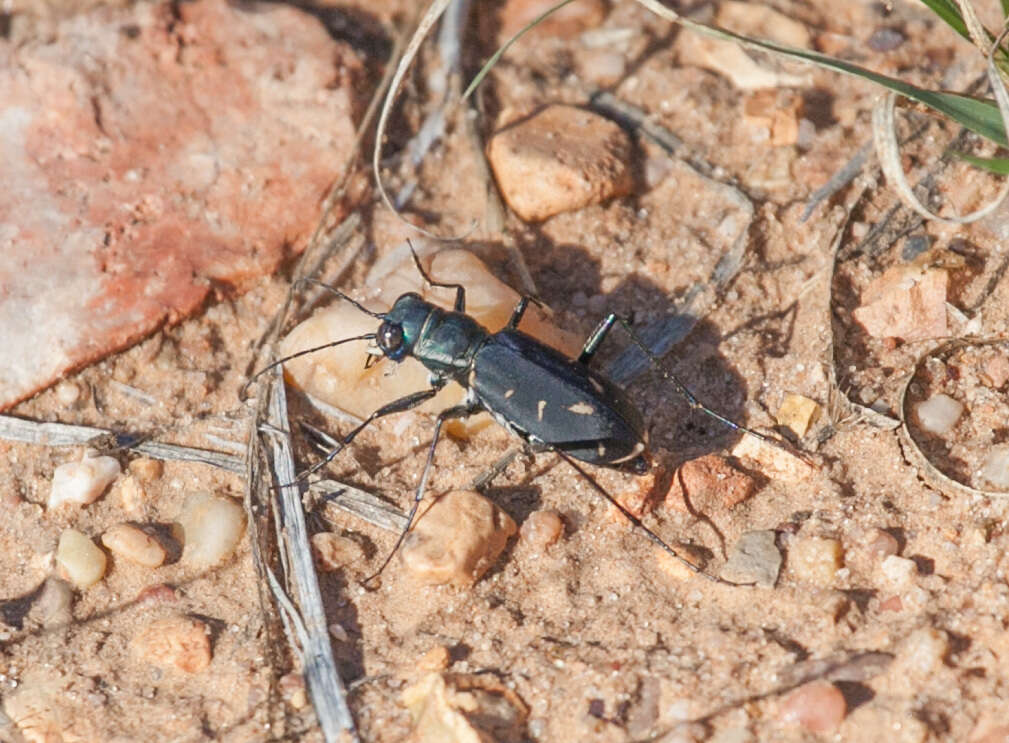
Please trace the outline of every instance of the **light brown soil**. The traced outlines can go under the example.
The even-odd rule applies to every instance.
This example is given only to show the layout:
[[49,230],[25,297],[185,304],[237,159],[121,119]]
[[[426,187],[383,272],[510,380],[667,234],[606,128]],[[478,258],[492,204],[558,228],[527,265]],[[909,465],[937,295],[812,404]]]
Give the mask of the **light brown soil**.
[[[1004,336],[1009,328],[1004,214],[959,229],[915,223],[866,246],[868,227],[908,219],[880,178],[861,178],[800,221],[808,196],[870,139],[869,110],[877,89],[824,71],[804,70],[813,83],[800,91],[815,132],[803,145],[770,146],[767,131],[740,118],[747,95],[676,54],[678,33],[631,3],[612,9],[606,27],[631,29],[627,74],[613,91],[683,139],[694,156],[714,166],[711,187],[674,188],[652,177],[680,167],[654,143],[638,140],[636,195],[527,226],[512,218],[507,225],[559,325],[586,333],[611,309],[644,324],[666,312],[696,282],[705,282],[726,245],[689,221],[700,210],[735,210],[715,200],[729,183],[755,206],[743,270],[669,358],[675,371],[702,400],[748,426],[769,426],[785,394],[795,391],[819,401],[826,413],[800,444],[817,462],[816,475],[800,483],[769,479],[749,501],[699,517],[664,508],[645,519],[666,540],[692,545],[714,573],[743,532],[775,528],[786,560],[776,588],[737,588],[670,574],[650,543],[620,520],[580,477],[549,453],[515,461],[489,493],[519,524],[534,510],[553,509],[564,516],[566,535],[540,555],[516,543],[472,590],[416,587],[394,563],[375,592],[357,586],[392,546],[395,535],[311,503],[310,530],[350,534],[364,546],[365,562],[321,577],[329,620],[347,633],[332,645],[362,740],[403,741],[412,726],[399,694],[417,675],[418,660],[436,646],[449,647],[453,671],[492,674],[530,706],[527,739],[546,741],[719,740],[977,741],[1009,720],[1009,601],[1007,499],[943,491],[919,472],[900,437],[844,402],[844,396],[896,416],[902,384],[928,346],[870,340],[850,318],[862,289],[918,235],[968,256],[950,302],[980,321],[980,336]],[[293,708],[277,688],[290,663],[253,565],[248,538],[226,565],[197,575],[176,562],[154,570],[116,562],[103,582],[76,596],[71,626],[50,631],[20,623],[18,598],[29,594],[47,577],[58,534],[69,525],[93,536],[125,518],[117,484],[98,502],[72,515],[51,516],[43,509],[53,469],[75,452],[0,442],[5,639],[0,654],[0,696],[34,693],[55,723],[52,740],[320,740],[310,707]],[[67,407],[53,389],[16,408],[18,416],[159,433],[159,438],[207,447],[207,431],[243,443],[248,412],[236,402],[256,341],[285,297],[287,277],[278,276],[75,376],[81,403]],[[777,6],[865,65],[934,86],[962,89],[983,69],[968,47],[916,5],[851,3],[829,9],[785,2]],[[332,475],[376,492],[405,510],[426,454],[431,420],[409,414],[377,424],[332,465]],[[460,234],[484,211],[483,192],[467,139],[457,133],[413,172],[387,174],[393,192],[409,178],[422,184],[411,208],[442,234]],[[573,38],[541,40],[508,58],[487,83],[487,107],[587,100],[570,63],[581,47]],[[663,473],[689,458],[728,450],[738,437],[688,407],[656,373],[646,373],[630,389],[646,416]],[[213,660],[207,671],[189,675],[156,670],[131,654],[130,641],[151,621],[169,613],[191,614],[211,625]],[[168,463],[163,475],[146,486],[138,521],[169,524],[188,493],[204,490],[241,497],[242,479],[197,465]],[[964,212],[991,197],[998,184],[957,164],[937,165],[950,128],[931,121],[908,155],[911,175],[935,172],[943,195]],[[839,685],[850,709],[840,726],[825,737],[779,721],[778,703],[797,683],[825,677]],[[447,439],[439,449],[432,492],[464,486],[514,443],[493,427],[467,443]],[[788,566],[789,544],[811,536],[841,540],[845,566],[826,584],[805,583]],[[919,572],[908,585],[891,585],[872,546],[876,528],[890,532]],[[1003,442],[1007,434],[984,409],[990,438],[965,424],[952,433],[950,477],[975,466],[963,447]],[[406,140],[427,108],[416,100],[405,107],[387,151]],[[866,39],[883,27],[901,29],[908,38],[894,52],[874,52]],[[977,374],[942,379],[943,389],[970,406]],[[354,294],[377,255],[366,249],[341,287]],[[498,247],[490,263],[504,280],[518,284]],[[600,480],[618,491],[630,476],[606,472]],[[296,399],[294,415],[324,420]],[[145,587],[173,586],[138,602]],[[467,65],[489,52],[473,47]],[[318,456],[301,444],[305,465]],[[836,271],[832,248],[842,229]],[[0,738],[18,740],[10,724]],[[130,387],[155,399],[143,404]]]

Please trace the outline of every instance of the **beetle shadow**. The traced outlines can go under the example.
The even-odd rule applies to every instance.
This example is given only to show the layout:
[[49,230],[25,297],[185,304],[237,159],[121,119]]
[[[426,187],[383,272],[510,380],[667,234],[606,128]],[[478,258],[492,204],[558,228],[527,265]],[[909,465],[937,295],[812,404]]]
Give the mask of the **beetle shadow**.
[[[555,314],[554,321],[566,329],[576,329],[583,340],[610,311],[628,320],[637,335],[662,335],[669,349],[662,359],[662,367],[675,376],[702,403],[731,420],[742,424],[748,395],[744,380],[718,348],[725,336],[711,321],[678,313],[676,299],[665,289],[639,272],[626,277],[604,294],[599,262],[588,256],[584,249],[574,245],[553,243],[540,231],[530,245],[525,246],[524,253],[535,256],[529,266]],[[632,401],[644,412],[653,447],[665,448],[692,457],[710,453],[739,438],[741,434],[703,412],[694,410],[657,367],[646,360],[619,324],[610,331],[591,364],[605,374],[623,354],[638,355],[644,363],[644,370],[625,386]]]

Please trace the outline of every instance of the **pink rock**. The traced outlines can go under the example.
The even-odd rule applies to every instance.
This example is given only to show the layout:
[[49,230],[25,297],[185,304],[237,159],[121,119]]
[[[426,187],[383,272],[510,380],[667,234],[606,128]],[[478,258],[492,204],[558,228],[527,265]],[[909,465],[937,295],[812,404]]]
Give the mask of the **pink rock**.
[[922,269],[915,265],[908,266],[900,265],[887,270],[867,287],[862,296],[862,305],[853,311],[854,319],[874,338],[898,338],[908,341],[914,341],[945,337],[949,332],[946,307],[948,275],[944,269]]
[[840,690],[829,681],[813,681],[799,687],[788,694],[782,701],[778,717],[784,722],[798,725],[812,732],[823,733],[833,730],[842,722],[847,712],[846,702]]
[[746,500],[756,492],[758,484],[750,475],[736,468],[726,459],[713,453],[683,463],[674,474],[669,490],[665,497],[666,506],[680,511],[708,513],[730,508]]
[[325,190],[340,176],[354,135],[353,81],[361,65],[351,50],[333,40],[312,16],[279,4],[245,12],[221,0],[178,4],[138,4],[128,8],[101,8],[57,23],[53,36],[16,47],[0,42],[0,159],[4,164],[4,187],[0,192],[0,336],[5,340],[0,362],[0,411],[73,370],[138,340],[165,323],[176,322],[199,307],[215,284],[239,288],[300,249],[315,224]]

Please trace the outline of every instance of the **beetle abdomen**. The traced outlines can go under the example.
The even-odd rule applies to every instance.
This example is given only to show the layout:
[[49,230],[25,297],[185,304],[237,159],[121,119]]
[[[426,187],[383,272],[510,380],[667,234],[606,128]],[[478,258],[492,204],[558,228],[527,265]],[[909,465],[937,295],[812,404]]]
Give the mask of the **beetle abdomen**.
[[498,419],[508,421],[510,428],[520,435],[560,450],[579,460],[602,465],[615,465],[636,457],[645,448],[646,434],[641,415],[622,390],[603,376],[517,330],[504,330],[490,336],[474,357],[470,385],[478,401]]

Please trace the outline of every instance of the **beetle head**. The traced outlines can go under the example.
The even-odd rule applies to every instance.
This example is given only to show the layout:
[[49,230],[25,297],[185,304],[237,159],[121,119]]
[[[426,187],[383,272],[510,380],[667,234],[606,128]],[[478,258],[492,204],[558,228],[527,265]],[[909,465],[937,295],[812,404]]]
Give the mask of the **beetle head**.
[[378,348],[385,357],[397,362],[412,354],[414,345],[420,337],[425,323],[433,306],[415,293],[408,293],[399,297],[386,315],[376,334],[376,341]]

